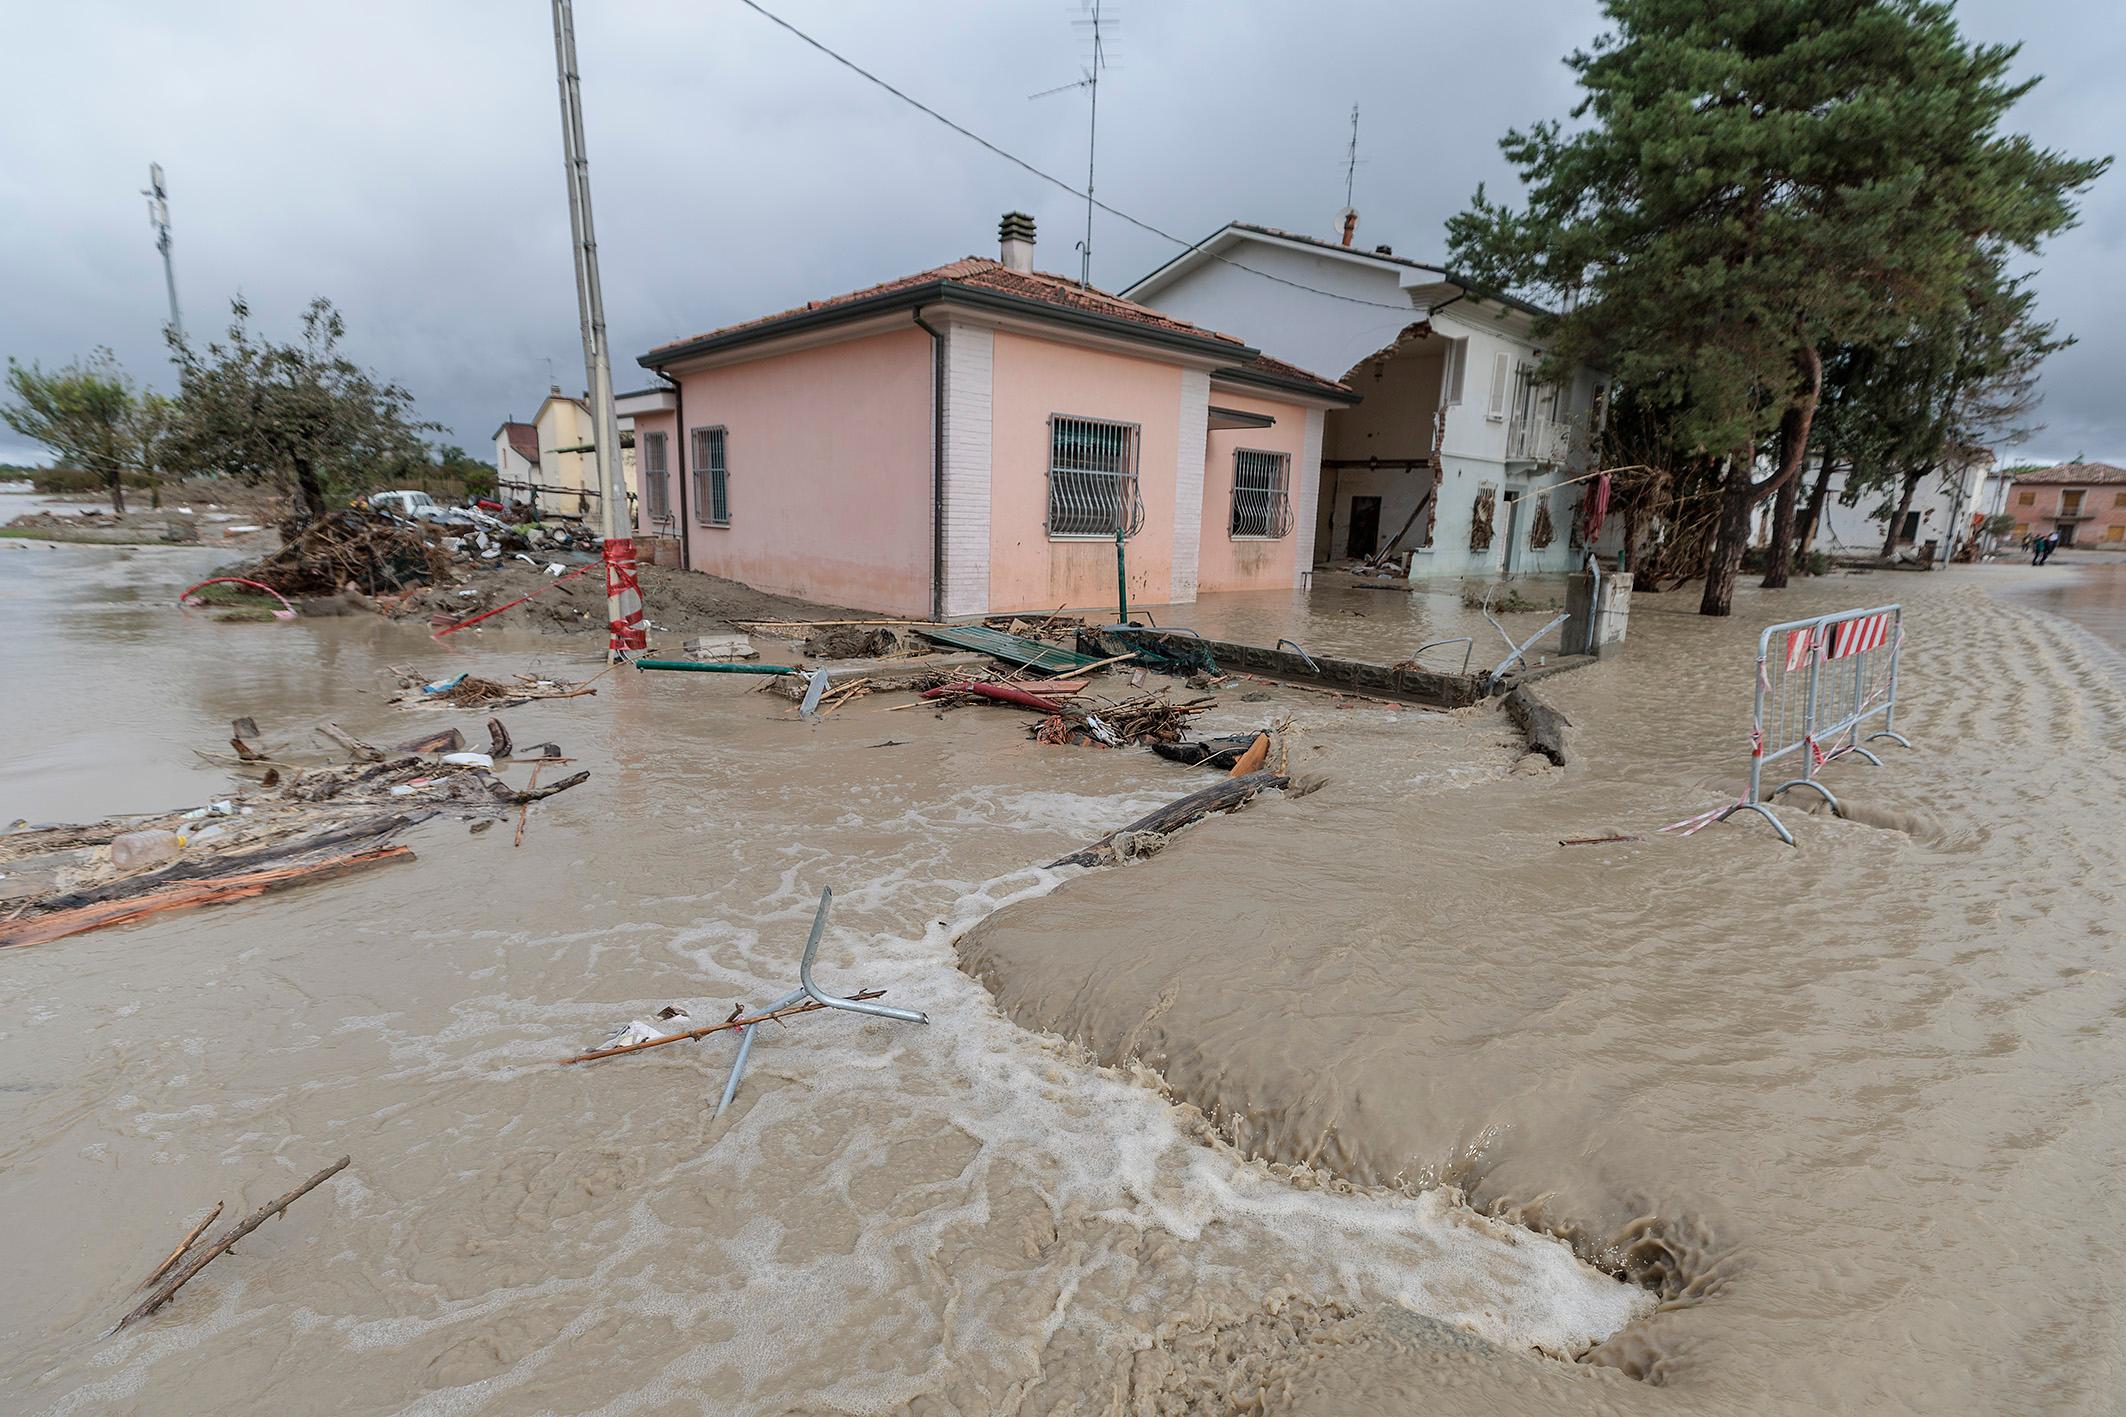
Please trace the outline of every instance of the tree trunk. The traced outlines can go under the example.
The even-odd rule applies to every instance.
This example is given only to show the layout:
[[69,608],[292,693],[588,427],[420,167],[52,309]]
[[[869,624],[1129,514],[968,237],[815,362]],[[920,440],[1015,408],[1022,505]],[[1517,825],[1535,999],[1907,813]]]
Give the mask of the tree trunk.
[[1706,571],[1706,581],[1700,607],[1700,615],[1724,617],[1731,613],[1731,601],[1750,532],[1750,515],[1758,496],[1752,480],[1750,450],[1744,449],[1731,456],[1722,486],[1718,526]]
[[122,476],[122,471],[113,469],[108,475],[108,485],[113,513],[122,517],[126,510]]
[[1799,488],[1798,463],[1805,455],[1805,448],[1796,450],[1795,439],[1806,437],[1807,420],[1802,407],[1791,405],[1782,417],[1780,433],[1780,468],[1796,465],[1796,473],[1782,477],[1777,489],[1765,574],[1760,584],[1762,588],[1785,588],[1788,583],[1793,559],[1795,518]]
[[1917,471],[1904,474],[1900,499],[1897,508],[1891,517],[1880,559],[1887,561],[1894,557],[1903,524],[1909,512],[1919,483],[1927,474],[1930,468],[1923,468]]
[[1814,538],[1820,526],[1823,509],[1827,498],[1828,484],[1833,470],[1835,449],[1827,447],[1804,514],[1798,540],[1798,548],[1804,553],[1812,547]]
[[323,517],[328,510],[325,492],[314,467],[307,459],[297,458],[293,462],[297,483],[297,515],[299,523],[307,523]]

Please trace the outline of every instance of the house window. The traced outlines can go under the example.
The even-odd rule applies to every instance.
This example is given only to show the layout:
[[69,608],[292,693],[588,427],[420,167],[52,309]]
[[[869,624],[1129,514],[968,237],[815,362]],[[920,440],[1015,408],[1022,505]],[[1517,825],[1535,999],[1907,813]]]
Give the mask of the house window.
[[1239,448],[1234,453],[1234,470],[1229,535],[1234,538],[1281,538],[1292,530],[1288,483],[1290,454]]
[[2024,507],[2034,506],[2036,498],[2035,492],[2026,490],[2018,493],[2017,504]]
[[726,526],[730,523],[726,458],[726,430],[722,427],[693,429],[693,470],[696,519],[703,525]]
[[1440,403],[1443,407],[1457,405],[1462,402],[1464,390],[1467,340],[1450,338],[1444,341],[1442,355],[1442,379]]
[[1139,428],[1134,425],[1056,415],[1052,417],[1047,529],[1051,537],[1113,537],[1118,530],[1129,536],[1140,530],[1144,515],[1138,476]]
[[644,486],[648,518],[653,522],[667,521],[670,516],[670,506],[667,455],[667,436],[661,432],[645,432],[640,437]]
[[2119,492],[2114,494],[2114,499],[2113,504],[2114,508],[2126,508],[2126,492]]

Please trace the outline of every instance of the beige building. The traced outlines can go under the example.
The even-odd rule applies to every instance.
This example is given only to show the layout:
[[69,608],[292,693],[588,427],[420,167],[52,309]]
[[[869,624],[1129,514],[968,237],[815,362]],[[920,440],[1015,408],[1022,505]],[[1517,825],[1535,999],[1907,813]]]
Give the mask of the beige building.
[[[599,489],[592,452],[594,422],[587,402],[552,387],[529,424],[513,421],[504,422],[496,433],[497,484],[505,502],[528,504],[538,515],[599,519]],[[619,417],[623,471],[631,504],[622,521],[631,523],[639,493],[630,416]]]

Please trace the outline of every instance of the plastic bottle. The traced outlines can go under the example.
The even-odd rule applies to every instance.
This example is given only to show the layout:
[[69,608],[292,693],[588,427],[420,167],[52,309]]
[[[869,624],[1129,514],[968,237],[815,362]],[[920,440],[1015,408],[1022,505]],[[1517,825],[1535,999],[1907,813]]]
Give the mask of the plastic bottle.
[[119,870],[151,869],[175,860],[183,851],[184,839],[175,833],[163,830],[148,830],[121,834],[113,840],[110,848],[112,862]]

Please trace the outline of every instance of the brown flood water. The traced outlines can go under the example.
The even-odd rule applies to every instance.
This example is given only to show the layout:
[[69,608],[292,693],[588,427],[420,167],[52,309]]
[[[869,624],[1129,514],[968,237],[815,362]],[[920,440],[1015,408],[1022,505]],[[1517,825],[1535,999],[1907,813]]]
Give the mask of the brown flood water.
[[[1146,862],[1084,876],[1032,866],[1208,779],[1146,755],[1033,746],[1012,712],[892,713],[864,700],[818,724],[707,676],[612,676],[597,697],[506,712],[518,741],[558,740],[594,778],[534,810],[524,847],[441,820],[415,831],[416,865],[0,955],[0,1187],[13,1279],[0,1294],[0,1409],[61,1412],[1651,1412],[2112,1410],[2119,1362],[2121,984],[2114,969],[2122,686],[2079,632],[1989,593],[2025,571],[1845,580],[1750,600],[1724,625],[1642,597],[1628,658],[1553,681],[1553,699],[1580,722],[1584,766],[1533,770],[1492,707],[1441,716],[1225,690],[1211,729],[1294,715],[1296,765],[1330,786],[1203,825]],[[246,712],[283,740],[328,717],[372,739],[460,721],[386,708],[384,665],[588,673],[595,647],[507,628],[452,650],[368,617],[263,627],[183,620],[168,599],[214,552],[0,547],[1,818],[70,819],[205,800],[228,780],[194,755]],[[1796,851],[1748,824],[1615,847],[1558,849],[1558,836],[1649,831],[1735,789],[1753,628],[1768,618],[1892,595],[1911,605],[1905,722],[1918,750],[1843,772],[1857,821],[1795,811]],[[707,1017],[790,988],[813,900],[836,889],[822,978],[930,1012],[929,1028],[824,1015],[761,1038],[733,1112],[708,1121],[732,1050],[722,1039],[566,1070],[551,1063],[670,1000]],[[1205,631],[1395,656],[1474,620],[1446,597],[1350,592],[1217,599],[1174,614]],[[250,1210],[345,1151],[354,1166],[212,1267],[155,1319],[105,1339],[133,1284],[216,1198]],[[1588,1264],[1665,1286],[1665,1302]]]

